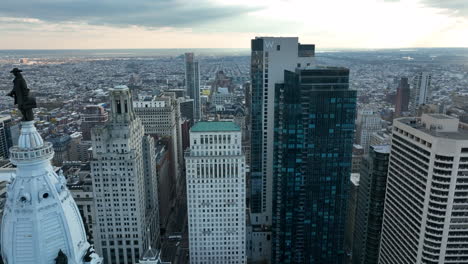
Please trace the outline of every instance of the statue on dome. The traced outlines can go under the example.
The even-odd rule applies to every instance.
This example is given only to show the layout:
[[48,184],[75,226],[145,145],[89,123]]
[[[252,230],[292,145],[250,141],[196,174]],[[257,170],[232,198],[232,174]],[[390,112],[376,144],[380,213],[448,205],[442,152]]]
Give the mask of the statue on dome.
[[18,106],[18,110],[19,109],[23,116],[22,121],[33,121],[34,119],[33,108],[37,108],[36,102],[35,98],[29,95],[29,90],[27,86],[26,82],[21,73],[23,71],[15,67],[11,72],[15,77],[13,81],[14,86],[11,92],[6,95],[14,98],[14,104]]

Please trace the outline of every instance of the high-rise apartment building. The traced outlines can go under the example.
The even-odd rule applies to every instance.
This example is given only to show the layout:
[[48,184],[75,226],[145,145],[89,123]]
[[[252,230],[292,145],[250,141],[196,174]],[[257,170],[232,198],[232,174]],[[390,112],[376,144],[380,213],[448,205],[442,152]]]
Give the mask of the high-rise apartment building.
[[359,189],[357,198],[354,234],[352,255],[353,263],[358,264],[377,264],[378,260],[384,204],[388,169],[390,153],[390,145],[376,145],[370,147],[369,154],[362,161],[359,185]]
[[297,37],[284,38],[280,37],[257,37],[251,41],[251,92],[250,115],[251,125],[250,169],[250,222],[252,226],[252,260],[269,262],[271,258],[271,241],[273,174],[274,128],[274,110],[275,84],[284,82],[284,70],[294,71],[299,66],[311,66],[314,61],[315,46],[300,44]]
[[432,76],[430,73],[426,72],[420,72],[414,77],[412,81],[411,96],[411,109],[414,114],[418,110],[419,106],[424,105],[429,103],[429,100],[431,96],[430,93],[431,82]]
[[273,189],[273,228],[272,257],[273,263],[343,263],[345,256],[344,242],[346,218],[346,211],[349,193],[349,179],[351,172],[352,153],[354,134],[356,107],[356,91],[349,89],[349,70],[345,68],[312,66],[284,72],[284,83],[276,85],[275,100],[274,174]]
[[169,142],[169,149],[171,153],[171,159],[173,170],[173,176],[176,180],[176,183],[180,186],[184,184],[180,177],[184,159],[183,158],[181,124],[179,101],[175,97],[175,93],[164,93],[163,95],[156,97],[149,101],[139,101],[133,102],[134,110],[136,115],[141,121],[145,130],[145,134],[157,137]]
[[395,102],[395,114],[396,118],[401,116],[403,112],[407,112],[409,110],[410,92],[410,88],[407,77],[402,77],[397,88],[397,92]]
[[9,155],[9,148],[13,146],[12,135],[10,127],[11,125],[12,120],[10,116],[0,116],[0,160],[3,159],[8,159]]
[[356,123],[356,143],[361,145],[364,149],[364,153],[367,154],[369,150],[369,145],[372,134],[381,130],[382,128],[382,120],[380,116],[376,111],[369,109],[361,109],[358,113]]
[[467,224],[468,206],[468,125],[460,122],[455,118],[440,114],[426,114],[419,118],[401,118],[394,121],[389,169],[388,173],[379,260],[379,264],[434,263],[468,263],[468,228]]
[[111,112],[110,120],[103,126],[98,126],[92,129],[93,157],[91,164],[91,170],[93,181],[93,191],[96,207],[96,223],[95,234],[96,248],[109,263],[131,264],[137,262],[147,245],[149,235],[155,249],[159,238],[159,229],[157,187],[157,176],[155,172],[154,147],[154,140],[149,136],[145,136],[143,125],[134,113],[131,94],[127,86],[117,86],[110,90]]
[[187,94],[190,98],[194,100],[193,103],[194,110],[193,111],[193,115],[195,120],[199,120],[202,118],[201,113],[200,86],[199,63],[195,58],[194,53],[185,53],[185,79]]
[[198,122],[190,130],[190,149],[186,154],[187,192],[190,259],[190,263],[194,264],[235,263],[247,263],[246,250],[246,174],[245,157],[242,153],[240,128],[234,122]]

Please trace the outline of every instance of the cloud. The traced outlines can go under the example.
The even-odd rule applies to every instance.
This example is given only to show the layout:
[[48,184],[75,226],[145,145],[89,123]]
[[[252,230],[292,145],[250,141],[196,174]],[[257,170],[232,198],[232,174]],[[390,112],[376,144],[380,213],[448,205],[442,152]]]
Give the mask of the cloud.
[[132,1],[124,0],[47,0],[43,1],[31,0],[25,0],[14,4],[3,4],[0,10],[0,16],[33,19],[38,19],[43,21],[55,23],[68,22],[83,22],[92,25],[129,26],[133,25],[147,27],[153,27],[157,28],[164,27],[190,27],[202,24],[213,23],[230,18],[238,17],[260,9],[260,7],[245,7],[233,5],[224,5],[216,4],[207,0],[136,0]]
[[449,13],[450,14],[455,16],[459,16],[468,17],[468,4],[467,0],[422,0],[422,3],[428,6],[436,8],[443,9]]

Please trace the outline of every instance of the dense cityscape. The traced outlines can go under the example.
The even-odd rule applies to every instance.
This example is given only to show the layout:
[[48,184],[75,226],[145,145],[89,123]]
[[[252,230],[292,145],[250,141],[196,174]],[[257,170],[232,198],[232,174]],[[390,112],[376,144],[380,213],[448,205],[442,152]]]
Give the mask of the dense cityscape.
[[[468,48],[431,48],[321,51],[320,42],[304,44],[296,37],[257,37],[251,41],[251,49],[133,50],[70,50],[42,51],[0,50],[0,203],[2,218],[2,259],[7,264],[38,263],[176,264],[189,263],[381,263],[468,263]],[[22,74],[36,102],[33,120],[28,120],[8,94],[12,91],[14,78]]]

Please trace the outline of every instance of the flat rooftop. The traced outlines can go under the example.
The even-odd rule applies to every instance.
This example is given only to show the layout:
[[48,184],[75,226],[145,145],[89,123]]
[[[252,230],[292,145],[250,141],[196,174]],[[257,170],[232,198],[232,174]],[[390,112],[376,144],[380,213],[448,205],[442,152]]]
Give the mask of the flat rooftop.
[[[457,130],[451,131],[439,131],[435,129],[428,129],[426,124],[422,122],[421,118],[406,117],[402,118],[396,119],[396,121],[418,130],[434,137],[458,140],[468,140],[468,127],[466,124],[462,123],[458,126]],[[445,116],[443,117],[435,117],[431,116],[432,118],[440,120],[448,120],[452,121],[454,118]],[[456,121],[458,120],[455,117]]]
[[448,120],[452,119],[456,119],[456,118],[442,114],[428,114],[428,116],[429,116],[436,119],[444,120],[444,119]]
[[223,132],[236,131],[240,131],[240,127],[236,124],[232,122],[228,121],[224,122],[198,122],[191,128],[191,132]]
[[379,153],[388,154],[390,153],[391,147],[389,144],[385,144],[383,145],[374,145],[372,146],[375,152]]

